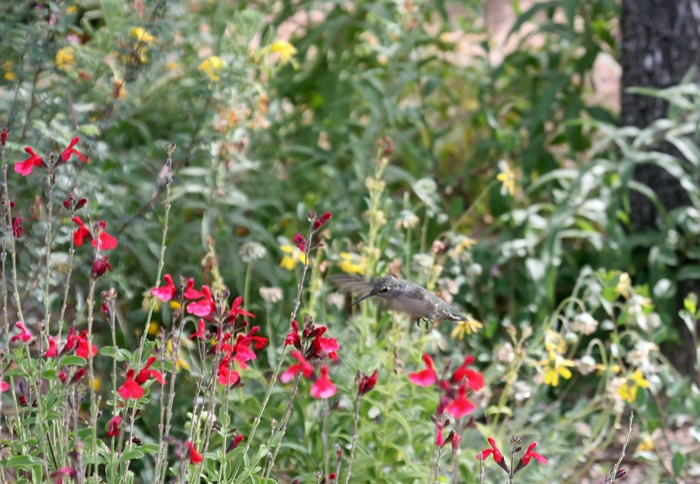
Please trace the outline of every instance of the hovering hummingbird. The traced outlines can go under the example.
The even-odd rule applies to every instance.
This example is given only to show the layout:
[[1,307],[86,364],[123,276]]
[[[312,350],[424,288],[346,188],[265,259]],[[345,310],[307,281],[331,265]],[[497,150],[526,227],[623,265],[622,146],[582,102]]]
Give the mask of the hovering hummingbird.
[[351,307],[370,297],[377,297],[382,299],[382,308],[390,310],[404,312],[420,320],[424,320],[432,324],[436,320],[446,319],[460,321],[468,319],[460,311],[421,286],[389,276],[379,278],[373,281],[365,281],[359,277],[340,275],[330,277],[330,281],[345,291],[361,297],[354,302]]

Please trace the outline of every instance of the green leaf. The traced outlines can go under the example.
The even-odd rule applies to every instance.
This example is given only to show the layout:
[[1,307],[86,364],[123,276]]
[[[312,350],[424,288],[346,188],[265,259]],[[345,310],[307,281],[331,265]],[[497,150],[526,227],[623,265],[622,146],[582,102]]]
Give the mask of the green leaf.
[[143,458],[144,457],[144,453],[139,449],[132,449],[132,450],[124,452],[121,457],[120,460],[122,463],[134,460],[139,460]]
[[680,452],[678,451],[674,453],[672,460],[672,468],[676,476],[680,476],[683,470],[685,461],[685,456]]
[[2,462],[3,467],[11,468],[16,469],[20,469],[28,472],[32,470],[33,467],[42,466],[44,462],[43,460],[29,455],[19,455],[11,458],[0,462]]
[[62,358],[59,363],[59,366],[84,366],[87,364],[87,360],[79,356],[73,355],[69,355]]

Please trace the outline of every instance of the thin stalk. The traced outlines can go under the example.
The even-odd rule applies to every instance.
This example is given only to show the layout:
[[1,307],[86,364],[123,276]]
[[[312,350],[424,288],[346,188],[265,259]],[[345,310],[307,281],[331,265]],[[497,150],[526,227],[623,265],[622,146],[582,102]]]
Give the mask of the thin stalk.
[[345,484],[349,484],[352,472],[352,467],[356,445],[358,439],[359,417],[360,406],[361,396],[358,390],[358,394],[356,398],[355,405],[353,433],[348,464],[348,469],[345,481]]
[[324,398],[322,404],[322,429],[321,433],[323,449],[323,465],[324,479],[328,480],[329,472],[329,463],[328,440],[328,424],[329,410],[328,399]]
[[297,392],[302,375],[301,371],[296,376],[285,411],[278,427],[279,428],[278,432],[271,437],[271,442],[278,434],[279,436],[278,442],[269,461],[267,469],[263,479],[268,479],[278,453],[281,447],[282,441],[286,432],[286,427],[290,416],[292,412],[293,401]]

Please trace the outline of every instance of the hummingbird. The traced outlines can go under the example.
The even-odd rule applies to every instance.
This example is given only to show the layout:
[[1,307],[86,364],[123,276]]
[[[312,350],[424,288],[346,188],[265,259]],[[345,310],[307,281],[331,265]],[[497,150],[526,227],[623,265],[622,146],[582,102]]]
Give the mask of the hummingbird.
[[385,309],[407,313],[418,319],[418,323],[423,320],[431,324],[442,319],[447,319],[455,321],[460,321],[468,319],[461,312],[420,285],[402,280],[391,276],[380,277],[372,281],[365,281],[359,277],[339,275],[330,277],[331,281],[343,290],[359,297],[351,306],[351,307],[370,297],[377,297],[382,299],[381,306]]

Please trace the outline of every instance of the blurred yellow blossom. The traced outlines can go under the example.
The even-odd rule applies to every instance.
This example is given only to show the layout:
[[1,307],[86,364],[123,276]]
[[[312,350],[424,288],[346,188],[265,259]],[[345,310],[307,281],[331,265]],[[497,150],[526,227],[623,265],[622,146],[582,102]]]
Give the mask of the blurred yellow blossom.
[[449,254],[453,258],[458,256],[465,252],[470,250],[477,242],[477,240],[463,235],[450,251]]
[[4,71],[4,75],[3,76],[6,80],[11,81],[12,81],[16,80],[16,76],[12,69],[13,63],[12,61],[5,61],[2,66]]
[[651,434],[645,433],[640,442],[635,449],[635,453],[637,452],[650,451],[654,449],[655,445]]
[[457,321],[455,326],[451,333],[451,339],[463,339],[467,335],[478,332],[479,330],[483,328],[483,324],[475,319],[470,315],[469,315],[466,320],[461,321]]
[[209,77],[212,82],[218,82],[220,79],[218,72],[222,69],[223,65],[223,61],[220,57],[216,56],[210,56],[202,62],[200,64],[197,68]]
[[498,164],[500,172],[497,176],[497,180],[502,183],[500,193],[503,195],[509,194],[512,196],[515,192],[515,172],[511,169],[509,165],[505,160],[501,160]]
[[340,255],[341,261],[340,265],[340,269],[344,272],[350,274],[355,274],[364,275],[366,268],[367,262],[366,257],[361,256],[357,254],[346,252],[342,252]]
[[101,386],[101,382],[99,378],[98,377],[94,377],[93,382],[93,388],[95,392],[97,392],[99,391]]
[[149,336],[157,336],[160,328],[160,324],[159,323],[155,321],[151,321],[149,325],[148,332]]
[[296,247],[288,244],[280,245],[280,250],[287,255],[284,255],[280,263],[280,267],[284,268],[288,270],[293,270],[297,262],[305,263],[306,257],[304,253]]
[[276,40],[270,47],[270,51],[279,55],[279,63],[283,65],[291,61],[294,65],[293,58],[297,51],[293,45],[287,41],[283,40]]
[[545,336],[545,350],[549,353],[553,352],[562,355],[566,352],[567,346],[566,342],[563,336],[555,331],[551,330],[547,330]]
[[[183,368],[185,371],[189,371],[190,367],[188,362],[186,358],[186,348],[190,348],[195,344],[189,339],[183,335],[180,339],[178,347],[178,351],[176,363],[176,372]],[[172,342],[170,339],[167,343],[166,348],[167,349],[166,354],[170,359],[173,353],[173,347]]]
[[618,374],[622,371],[620,365],[616,364],[612,364],[607,366],[602,364],[596,364],[595,367],[596,370],[598,375],[600,375],[607,371],[609,371],[613,373],[614,374]]
[[75,49],[71,46],[61,48],[57,51],[55,59],[55,63],[57,68],[64,71],[70,71],[74,69],[76,64],[75,55]]
[[627,272],[622,272],[619,277],[618,282],[615,288],[615,292],[626,299],[630,297],[631,291],[631,278]]
[[155,42],[156,38],[143,28],[139,27],[135,27],[131,29],[131,35],[136,38],[137,42],[144,43],[148,45],[152,45]]
[[69,6],[66,11],[67,11],[68,14],[73,14],[78,13],[78,7],[76,6]]
[[546,384],[554,387],[558,386],[560,376],[565,379],[571,379],[572,373],[569,367],[573,367],[575,365],[574,361],[565,358],[561,355],[551,351],[548,354],[548,358],[539,362],[541,364],[545,373],[544,382]]
[[633,403],[636,399],[637,392],[639,388],[648,388],[649,383],[645,378],[641,370],[637,369],[629,378],[625,378],[624,383],[618,388],[618,395],[629,403]]

